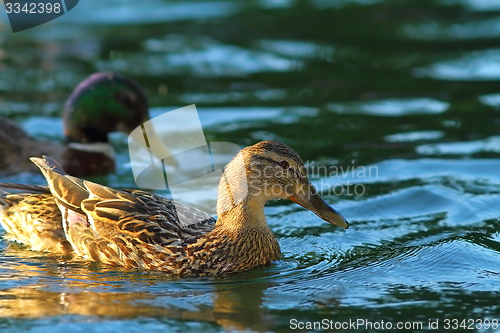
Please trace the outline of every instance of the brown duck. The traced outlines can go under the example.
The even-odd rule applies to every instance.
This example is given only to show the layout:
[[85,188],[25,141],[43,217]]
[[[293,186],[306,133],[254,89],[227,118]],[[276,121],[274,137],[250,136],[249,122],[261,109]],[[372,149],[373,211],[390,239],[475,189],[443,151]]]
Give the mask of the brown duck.
[[66,254],[72,253],[94,261],[130,268],[152,269],[180,275],[213,275],[242,272],[280,260],[280,247],[264,216],[264,205],[270,199],[289,199],[310,210],[324,220],[341,227],[348,228],[348,224],[344,217],[323,201],[308,179],[304,165],[299,155],[285,144],[273,141],[264,141],[241,150],[225,168],[218,187],[217,221],[205,212],[144,191],[136,190],[117,190],[68,175],[55,161],[47,157],[31,159],[42,171],[48,183],[48,187],[17,184],[0,184],[5,187],[27,190],[33,193],[4,195],[0,200],[0,221],[7,233],[7,238],[24,243],[34,250],[49,251]]
[[[29,161],[29,157],[34,156],[48,155],[60,162],[66,171],[75,176],[86,176],[104,174],[115,171],[115,163],[113,151],[108,139],[108,133],[119,131],[128,134],[149,119],[147,99],[142,90],[136,83],[126,76],[111,72],[99,72],[88,77],[77,86],[69,97],[65,104],[63,114],[63,120],[65,140],[64,144],[36,139],[25,133],[17,124],[5,118],[0,118],[0,172],[4,174],[11,174],[23,172],[36,172],[37,168]],[[165,149],[161,158],[171,154]]]

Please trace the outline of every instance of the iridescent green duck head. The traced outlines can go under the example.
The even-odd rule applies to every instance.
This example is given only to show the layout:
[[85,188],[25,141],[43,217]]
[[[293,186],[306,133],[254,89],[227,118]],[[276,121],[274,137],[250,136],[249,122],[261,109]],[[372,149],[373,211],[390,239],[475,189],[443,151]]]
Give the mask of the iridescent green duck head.
[[92,75],[78,85],[74,90],[65,104],[63,117],[64,121],[64,129],[67,142],[88,143],[108,143],[108,133],[119,131],[128,134],[134,129],[149,119],[148,111],[149,107],[147,99],[141,88],[129,78],[113,72],[100,72]]
[[[122,75],[111,72],[100,72],[92,75],[78,85],[74,90],[66,102],[63,115],[64,126],[67,148],[60,160],[68,173],[78,176],[106,174],[115,170],[114,152],[109,142],[108,134],[114,132],[122,132],[129,135],[133,130],[149,120],[149,110],[147,98],[137,83]],[[156,149],[157,157],[163,159],[171,154],[156,133],[148,133],[149,139],[159,143]],[[171,165],[176,166],[176,162],[172,161]],[[139,144],[146,144],[143,139]]]

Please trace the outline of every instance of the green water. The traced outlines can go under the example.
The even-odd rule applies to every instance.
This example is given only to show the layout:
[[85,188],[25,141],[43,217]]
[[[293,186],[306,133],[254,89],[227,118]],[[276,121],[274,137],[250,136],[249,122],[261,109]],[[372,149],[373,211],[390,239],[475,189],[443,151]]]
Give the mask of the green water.
[[[4,14],[0,34],[0,114],[14,118],[33,135],[61,141],[60,111],[65,98],[79,81],[94,71],[113,70],[131,76],[143,86],[151,102],[153,116],[196,102],[208,142],[233,142],[243,146],[267,139],[279,140],[293,147],[311,167],[311,178],[326,199],[352,223],[347,232],[323,222],[312,213],[286,201],[272,202],[266,209],[268,221],[282,248],[282,260],[262,269],[229,278],[176,278],[153,272],[124,270],[76,260],[67,261],[28,250],[0,239],[0,332],[142,332],[297,331],[321,331],[321,327],[306,328],[307,323],[319,322],[342,331],[353,331],[353,326],[338,327],[362,319],[358,331],[398,331],[396,324],[417,325],[408,331],[463,332],[499,332],[500,309],[497,298],[500,293],[500,110],[500,4],[491,0],[431,0],[407,1],[373,0],[301,1],[286,0],[229,2],[221,1],[182,1],[82,0],[71,12],[46,25],[12,35]],[[114,187],[134,187],[125,136],[112,136],[120,166],[116,174],[93,179]],[[44,184],[41,175],[0,176],[0,180]]]

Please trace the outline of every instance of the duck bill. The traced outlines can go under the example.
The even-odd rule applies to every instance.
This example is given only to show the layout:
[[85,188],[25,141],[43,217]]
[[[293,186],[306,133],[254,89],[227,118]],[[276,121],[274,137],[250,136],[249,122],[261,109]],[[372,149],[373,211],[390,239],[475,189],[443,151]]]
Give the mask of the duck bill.
[[[313,212],[319,217],[327,222],[338,226],[347,229],[349,225],[346,219],[338,212],[326,203],[321,197],[318,193],[314,193],[311,191],[301,191],[304,193],[295,193],[288,198],[303,207]],[[311,184],[312,191],[314,191]]]

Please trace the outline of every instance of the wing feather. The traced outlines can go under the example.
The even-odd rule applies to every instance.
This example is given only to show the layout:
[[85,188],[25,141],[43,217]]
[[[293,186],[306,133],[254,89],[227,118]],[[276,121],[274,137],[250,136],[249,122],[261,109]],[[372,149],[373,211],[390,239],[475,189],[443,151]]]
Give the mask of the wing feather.
[[195,242],[199,237],[214,229],[215,220],[205,212],[141,190],[120,190],[114,189],[67,175],[57,163],[47,157],[41,159],[33,158],[34,162],[39,166],[47,180],[51,192],[60,208],[67,238],[77,253],[97,261],[134,267],[141,267],[145,265],[160,265],[165,256],[178,256],[183,252],[186,245]]

